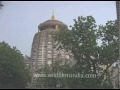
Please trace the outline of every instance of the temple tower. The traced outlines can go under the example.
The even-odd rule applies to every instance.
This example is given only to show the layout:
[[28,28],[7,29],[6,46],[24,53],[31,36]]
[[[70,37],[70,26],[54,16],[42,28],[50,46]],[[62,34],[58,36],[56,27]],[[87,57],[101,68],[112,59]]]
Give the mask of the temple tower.
[[31,64],[32,80],[31,84],[33,88],[34,84],[32,83],[35,83],[35,79],[34,75],[35,75],[37,70],[40,69],[40,68],[45,66],[45,64],[49,64],[50,65],[54,62],[59,59],[64,60],[65,58],[69,58],[69,53],[65,52],[65,50],[63,49],[58,51],[58,49],[57,51],[55,47],[54,49],[54,44],[55,42],[53,38],[54,32],[58,30],[60,30],[60,28],[67,28],[67,25],[60,21],[55,19],[54,14],[54,12],[52,16],[51,15],[51,20],[48,20],[40,24],[39,24],[38,28],[38,32],[34,35],[31,51]]

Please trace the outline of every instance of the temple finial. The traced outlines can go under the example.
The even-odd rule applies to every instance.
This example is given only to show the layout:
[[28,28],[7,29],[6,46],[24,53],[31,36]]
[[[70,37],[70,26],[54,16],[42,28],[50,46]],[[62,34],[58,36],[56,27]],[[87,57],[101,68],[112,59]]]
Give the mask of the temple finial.
[[54,10],[53,8],[53,13],[51,17],[52,20],[55,20],[54,14]]

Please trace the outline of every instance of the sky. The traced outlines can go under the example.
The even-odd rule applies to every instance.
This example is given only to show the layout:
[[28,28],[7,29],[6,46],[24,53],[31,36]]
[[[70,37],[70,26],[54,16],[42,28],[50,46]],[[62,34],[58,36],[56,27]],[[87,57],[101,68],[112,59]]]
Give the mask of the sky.
[[88,16],[92,16],[95,18],[97,25],[102,24],[104,25],[108,20],[114,20],[117,18],[116,11],[115,1],[3,1],[4,8],[0,9],[0,42],[4,41],[8,43],[11,46],[16,46],[18,50],[20,50],[23,55],[28,55],[30,57],[33,38],[35,34],[38,30],[38,26],[41,22],[42,23],[47,20],[51,19],[52,14],[54,8],[54,13],[55,19],[56,19],[63,22],[64,23],[69,26],[74,24],[74,23],[73,19],[77,19],[78,16],[84,16],[84,17]]

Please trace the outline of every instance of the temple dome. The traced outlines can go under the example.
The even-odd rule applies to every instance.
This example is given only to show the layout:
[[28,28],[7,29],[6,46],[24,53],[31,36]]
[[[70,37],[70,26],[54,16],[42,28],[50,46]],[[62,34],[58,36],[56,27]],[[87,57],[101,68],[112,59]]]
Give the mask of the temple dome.
[[53,28],[54,30],[57,24],[58,28],[62,27],[66,27],[67,29],[67,25],[62,22],[58,20],[48,20],[44,22],[39,25],[38,28],[40,30],[44,30],[48,28]]

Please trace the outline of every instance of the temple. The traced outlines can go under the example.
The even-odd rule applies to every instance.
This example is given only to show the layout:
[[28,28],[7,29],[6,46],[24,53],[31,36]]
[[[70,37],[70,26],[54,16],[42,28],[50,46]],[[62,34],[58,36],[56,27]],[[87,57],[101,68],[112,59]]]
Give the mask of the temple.
[[55,31],[58,30],[63,27],[67,29],[68,28],[67,25],[60,21],[55,19],[54,13],[51,17],[51,20],[48,20],[38,25],[38,32],[34,35],[31,51],[31,68],[32,76],[32,80],[31,84],[34,89],[35,87],[34,88],[35,84],[35,75],[38,69],[40,69],[40,68],[45,66],[46,64],[51,65],[52,65],[52,63],[58,60],[63,60],[63,61],[67,59],[68,60],[71,56],[71,54],[70,53],[65,51],[64,49],[60,50],[56,50],[56,48],[54,48],[55,40],[54,42],[53,36]]

